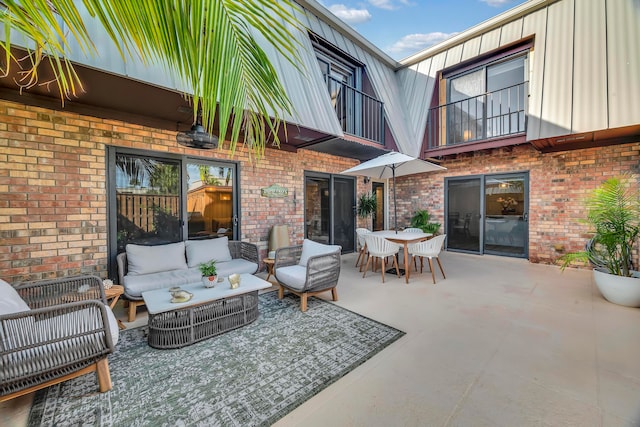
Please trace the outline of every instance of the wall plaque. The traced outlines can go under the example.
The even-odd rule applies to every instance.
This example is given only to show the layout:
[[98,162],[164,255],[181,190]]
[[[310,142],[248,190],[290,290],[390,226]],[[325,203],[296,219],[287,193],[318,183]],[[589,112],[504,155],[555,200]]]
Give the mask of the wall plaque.
[[288,189],[277,184],[272,184],[271,186],[261,189],[261,196],[271,198],[280,198],[288,196]]

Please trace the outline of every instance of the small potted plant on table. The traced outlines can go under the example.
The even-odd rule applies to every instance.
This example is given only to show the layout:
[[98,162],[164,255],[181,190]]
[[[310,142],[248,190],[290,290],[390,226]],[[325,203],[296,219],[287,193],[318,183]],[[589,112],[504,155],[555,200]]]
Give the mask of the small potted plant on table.
[[202,281],[205,287],[214,287],[217,281],[217,277],[216,260],[212,260],[198,265],[202,275]]

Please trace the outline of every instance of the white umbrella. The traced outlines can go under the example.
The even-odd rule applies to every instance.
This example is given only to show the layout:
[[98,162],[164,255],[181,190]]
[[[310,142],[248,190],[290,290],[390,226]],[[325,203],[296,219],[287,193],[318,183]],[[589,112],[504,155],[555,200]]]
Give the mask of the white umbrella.
[[367,176],[376,177],[380,179],[388,178],[392,178],[393,182],[394,202],[394,211],[395,229],[397,233],[397,206],[395,177],[441,170],[447,170],[444,167],[397,152],[389,152],[341,172],[340,174],[360,176]]

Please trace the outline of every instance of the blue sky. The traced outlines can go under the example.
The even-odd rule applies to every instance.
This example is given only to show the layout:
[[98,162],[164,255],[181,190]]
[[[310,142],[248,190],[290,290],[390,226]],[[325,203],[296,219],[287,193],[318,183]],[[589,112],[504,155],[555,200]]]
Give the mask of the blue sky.
[[393,58],[398,60],[435,44],[524,2],[523,0],[319,0],[323,5],[374,44]]

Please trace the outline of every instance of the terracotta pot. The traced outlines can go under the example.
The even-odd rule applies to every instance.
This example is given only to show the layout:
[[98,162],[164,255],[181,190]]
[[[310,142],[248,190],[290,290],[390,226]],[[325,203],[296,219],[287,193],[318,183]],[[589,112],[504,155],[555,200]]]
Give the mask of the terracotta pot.
[[604,297],[604,298],[613,303],[629,307],[640,307],[640,272],[634,271],[632,277],[627,277],[610,274],[606,270],[600,269],[594,269],[593,274],[594,280],[598,289]]

